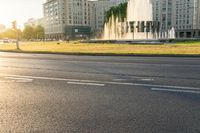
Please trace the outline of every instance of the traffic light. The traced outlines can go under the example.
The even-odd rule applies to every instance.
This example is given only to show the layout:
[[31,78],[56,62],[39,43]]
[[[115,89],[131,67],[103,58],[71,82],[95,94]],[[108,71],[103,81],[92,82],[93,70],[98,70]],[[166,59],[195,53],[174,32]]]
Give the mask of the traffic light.
[[16,30],[17,29],[17,25],[16,21],[13,21],[12,24],[12,29]]

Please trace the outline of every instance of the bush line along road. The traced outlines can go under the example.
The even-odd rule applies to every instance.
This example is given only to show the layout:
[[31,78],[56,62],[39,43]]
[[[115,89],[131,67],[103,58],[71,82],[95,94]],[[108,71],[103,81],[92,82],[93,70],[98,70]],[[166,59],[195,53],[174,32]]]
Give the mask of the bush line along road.
[[173,57],[148,57],[94,56],[79,56],[40,54],[21,54],[0,52],[0,59],[0,132],[45,132],[50,133],[59,132],[102,133],[102,132],[125,133],[200,133],[200,128],[200,64],[199,58]]

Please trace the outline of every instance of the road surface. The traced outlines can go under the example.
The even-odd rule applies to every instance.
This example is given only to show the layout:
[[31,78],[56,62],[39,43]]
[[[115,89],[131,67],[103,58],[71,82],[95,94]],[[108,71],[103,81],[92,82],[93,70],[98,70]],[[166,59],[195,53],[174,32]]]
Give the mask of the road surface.
[[43,54],[28,54],[6,53],[1,52],[0,58],[0,132],[9,132],[30,133],[34,132],[49,133],[59,132],[88,133],[181,133],[200,133],[200,58],[166,57],[149,57],[91,56],[75,56]]

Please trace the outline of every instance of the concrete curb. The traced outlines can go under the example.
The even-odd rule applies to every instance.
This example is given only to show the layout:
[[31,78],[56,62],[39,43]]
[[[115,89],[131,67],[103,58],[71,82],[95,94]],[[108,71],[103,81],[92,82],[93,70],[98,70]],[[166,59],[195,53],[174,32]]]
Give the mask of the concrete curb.
[[82,53],[76,52],[72,53],[56,52],[41,52],[25,51],[17,51],[13,50],[15,51],[9,50],[0,50],[0,52],[4,52],[17,53],[32,54],[49,54],[64,55],[69,55],[84,56],[130,56],[131,58],[131,56],[135,57],[133,56],[142,57],[195,57],[199,58],[200,56],[200,54],[123,54],[107,53]]

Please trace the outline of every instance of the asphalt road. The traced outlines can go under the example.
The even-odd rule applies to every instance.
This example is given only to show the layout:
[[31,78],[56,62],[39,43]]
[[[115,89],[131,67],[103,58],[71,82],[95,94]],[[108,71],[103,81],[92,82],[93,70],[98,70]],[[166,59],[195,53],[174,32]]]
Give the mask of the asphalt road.
[[30,133],[34,132],[39,133],[53,133],[57,132],[78,133],[200,133],[200,58],[166,57],[122,57],[118,56],[114,57],[94,56],[80,56],[28,54],[4,53],[0,53],[0,132],[5,133]]

